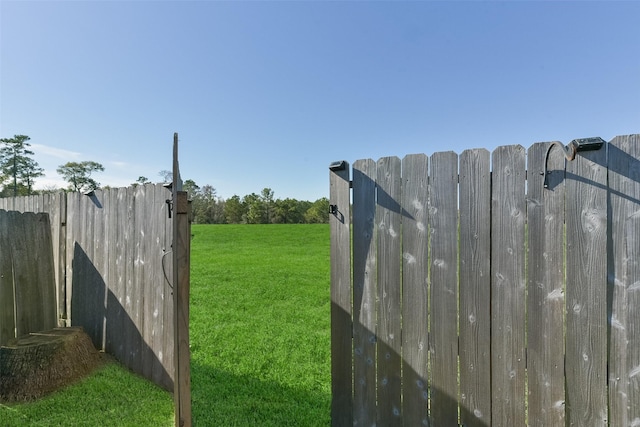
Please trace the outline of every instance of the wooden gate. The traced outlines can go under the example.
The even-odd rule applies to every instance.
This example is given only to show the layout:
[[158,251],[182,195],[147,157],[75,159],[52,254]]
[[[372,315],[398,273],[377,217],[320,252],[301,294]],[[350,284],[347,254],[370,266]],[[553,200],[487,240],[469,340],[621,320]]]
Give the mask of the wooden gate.
[[595,151],[582,151],[570,162],[558,144],[536,143],[527,151],[521,146],[503,146],[490,153],[485,149],[466,150],[459,156],[451,152],[356,161],[351,171],[347,161],[330,165],[332,342],[332,425],[337,426],[355,425],[508,426],[531,425],[640,426],[640,135],[618,136]]

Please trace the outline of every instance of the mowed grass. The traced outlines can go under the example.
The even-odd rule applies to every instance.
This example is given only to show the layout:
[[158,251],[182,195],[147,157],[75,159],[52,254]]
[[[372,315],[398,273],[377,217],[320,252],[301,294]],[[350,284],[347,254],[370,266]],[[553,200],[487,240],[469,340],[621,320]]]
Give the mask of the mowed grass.
[[[190,331],[192,352],[191,377],[193,424],[199,426],[328,426],[330,422],[330,325],[329,226],[321,225],[193,225],[192,230]],[[0,426],[172,426],[174,421],[173,398],[170,394],[112,360],[86,379],[33,403],[14,405],[0,405]]]
[[190,334],[192,357],[192,405],[194,426],[326,426],[330,424],[330,324],[329,227],[321,225],[194,225],[192,229]]
[[86,378],[53,394],[31,403],[15,405],[0,405],[0,426],[5,427],[34,426],[121,426],[125,427],[150,426],[168,427],[174,425],[174,409],[171,395],[143,378],[134,374],[116,362],[110,361]]

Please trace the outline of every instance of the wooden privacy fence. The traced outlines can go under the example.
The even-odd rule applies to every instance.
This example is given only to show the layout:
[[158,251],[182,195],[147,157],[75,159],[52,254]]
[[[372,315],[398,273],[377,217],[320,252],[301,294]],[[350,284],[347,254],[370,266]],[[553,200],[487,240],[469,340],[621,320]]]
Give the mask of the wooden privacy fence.
[[48,214],[19,213],[0,210],[0,346],[7,344],[8,340],[35,331],[40,331],[53,328],[56,324],[56,307],[53,257],[51,239],[51,232]]
[[536,143],[526,152],[522,146],[502,146],[491,153],[482,149],[424,155],[359,160],[354,163],[352,177],[346,161],[330,165],[332,342],[332,425],[513,426],[635,426],[640,425],[640,135],[618,136],[599,150],[580,152],[573,161],[566,161],[562,150],[549,143]]
[[21,211],[48,212],[51,218],[51,234],[54,238],[53,250],[57,272],[57,312],[58,326],[82,326],[92,339],[96,347],[109,353],[129,368],[169,390],[173,390],[174,362],[174,303],[172,295],[173,271],[172,251],[173,227],[169,212],[172,191],[161,185],[146,184],[133,187],[97,190],[87,195],[80,193],[67,193],[0,199],[0,208]]

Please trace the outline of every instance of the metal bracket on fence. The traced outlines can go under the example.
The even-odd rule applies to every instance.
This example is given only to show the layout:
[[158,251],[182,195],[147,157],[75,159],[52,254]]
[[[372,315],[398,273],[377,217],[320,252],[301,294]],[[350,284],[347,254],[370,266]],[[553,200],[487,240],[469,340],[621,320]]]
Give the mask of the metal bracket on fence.
[[544,188],[548,188],[548,177],[549,173],[547,166],[549,155],[552,148],[555,145],[562,149],[567,160],[572,161],[574,160],[577,153],[583,151],[592,151],[599,150],[604,145],[605,141],[599,137],[591,137],[587,138],[575,139],[565,146],[559,141],[554,141],[547,150],[545,157],[544,169],[543,173],[544,177]]
[[338,209],[337,205],[330,204],[329,207],[329,213],[332,215],[336,215],[338,213]]
[[332,162],[329,166],[329,169],[332,171],[337,171],[344,170],[346,167],[346,161],[342,160],[340,161],[336,161]]
[[173,203],[171,199],[166,199],[166,203],[168,207],[168,217],[169,219],[172,218],[172,214],[171,214],[173,206]]

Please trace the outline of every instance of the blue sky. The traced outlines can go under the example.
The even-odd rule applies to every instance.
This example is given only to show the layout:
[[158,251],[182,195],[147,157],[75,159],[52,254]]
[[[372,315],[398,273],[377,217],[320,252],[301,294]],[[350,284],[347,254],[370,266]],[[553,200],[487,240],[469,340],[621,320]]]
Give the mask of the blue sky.
[[183,178],[214,186],[221,197],[241,196],[270,187],[278,198],[316,199],[328,195],[328,165],[333,161],[433,152],[518,144],[528,147],[534,142],[600,136],[608,140],[617,135],[640,132],[640,1],[613,2],[489,1],[458,2],[270,1],[236,2],[196,1],[60,1],[0,0],[0,137],[29,134],[36,159],[47,173],[36,184],[64,186],[54,169],[67,161],[93,160],[104,164],[106,171],[95,176],[103,185],[126,186],[141,175],[160,182],[159,170],[170,169],[173,132],[180,136],[180,164]]

